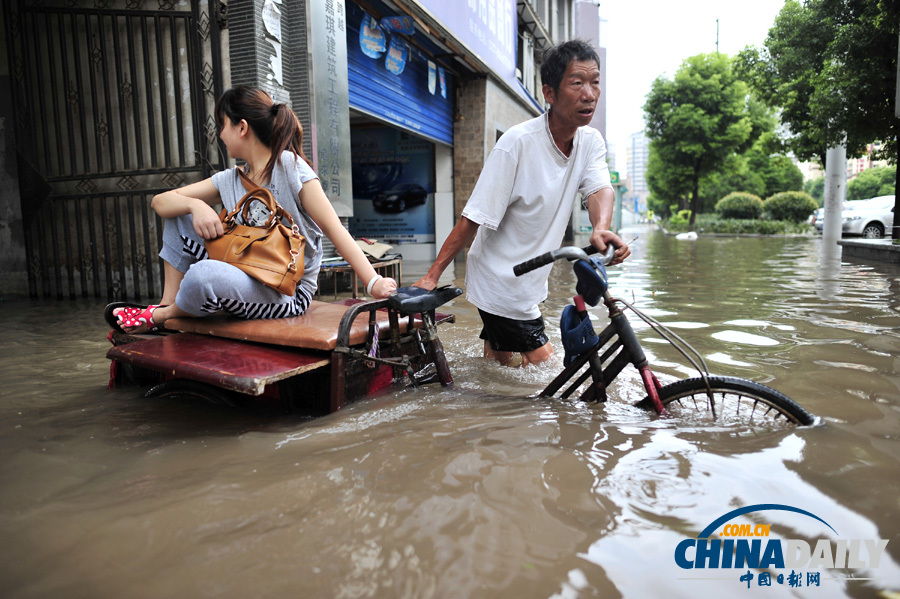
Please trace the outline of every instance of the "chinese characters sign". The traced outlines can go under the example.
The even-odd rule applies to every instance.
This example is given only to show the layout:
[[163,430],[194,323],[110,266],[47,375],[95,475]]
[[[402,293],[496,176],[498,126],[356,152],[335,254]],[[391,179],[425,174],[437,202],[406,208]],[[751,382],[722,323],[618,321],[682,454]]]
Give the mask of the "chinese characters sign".
[[348,102],[348,84],[346,42],[346,10],[344,0],[321,0],[309,3],[310,19],[309,31],[311,54],[314,58],[310,64],[310,87],[313,100],[312,125],[313,162],[323,187],[339,216],[352,216],[352,197],[350,163],[350,132]]

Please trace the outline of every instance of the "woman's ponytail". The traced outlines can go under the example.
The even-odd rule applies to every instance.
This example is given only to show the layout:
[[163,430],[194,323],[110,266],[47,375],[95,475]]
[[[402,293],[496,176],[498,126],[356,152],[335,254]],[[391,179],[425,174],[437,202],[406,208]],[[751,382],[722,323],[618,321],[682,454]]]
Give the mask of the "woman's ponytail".
[[234,124],[238,124],[242,119],[247,122],[259,140],[272,151],[272,155],[260,176],[263,181],[270,178],[276,162],[284,151],[290,151],[312,166],[311,162],[305,155],[302,148],[303,138],[302,126],[293,111],[284,103],[274,103],[271,97],[262,90],[245,86],[237,86],[223,93],[216,105],[215,112],[219,126],[223,125],[226,117]]
[[286,104],[278,103],[272,106],[270,111],[272,116],[270,130],[270,142],[265,144],[272,150],[272,156],[266,166],[264,175],[267,179],[271,173],[276,160],[280,159],[281,154],[286,150],[291,151],[312,166],[311,162],[306,157],[302,148],[303,132],[301,124],[293,111]]

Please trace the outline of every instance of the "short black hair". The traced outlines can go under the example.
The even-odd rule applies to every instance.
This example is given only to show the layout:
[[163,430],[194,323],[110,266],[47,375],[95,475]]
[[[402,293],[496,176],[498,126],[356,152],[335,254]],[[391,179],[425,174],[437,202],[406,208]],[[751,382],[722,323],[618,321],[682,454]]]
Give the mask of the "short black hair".
[[564,74],[570,62],[574,60],[581,61],[594,61],[600,68],[600,60],[598,54],[591,44],[583,40],[576,39],[557,44],[544,52],[540,73],[542,84],[550,86],[554,91],[558,91]]

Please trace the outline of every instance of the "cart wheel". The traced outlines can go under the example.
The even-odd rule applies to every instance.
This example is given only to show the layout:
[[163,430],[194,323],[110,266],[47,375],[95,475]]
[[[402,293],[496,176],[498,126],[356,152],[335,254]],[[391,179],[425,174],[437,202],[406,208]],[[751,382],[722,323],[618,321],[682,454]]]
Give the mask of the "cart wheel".
[[195,381],[180,379],[174,379],[160,384],[156,385],[146,392],[145,397],[149,398],[172,397],[194,399],[204,401],[214,405],[222,405],[232,407],[238,407],[233,392]]
[[450,386],[453,382],[452,375],[440,339],[436,338],[430,342],[430,351],[437,373],[438,379],[443,386]]

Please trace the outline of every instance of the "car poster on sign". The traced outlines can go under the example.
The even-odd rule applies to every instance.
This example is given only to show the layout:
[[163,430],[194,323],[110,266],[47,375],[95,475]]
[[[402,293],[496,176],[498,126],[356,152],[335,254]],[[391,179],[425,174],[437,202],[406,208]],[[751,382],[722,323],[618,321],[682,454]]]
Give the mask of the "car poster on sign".
[[375,238],[394,245],[406,243],[431,243],[435,241],[433,179],[434,144],[392,127],[373,127],[369,128],[354,128],[351,132],[352,170],[354,205],[354,213],[349,222],[350,233],[357,237]]

